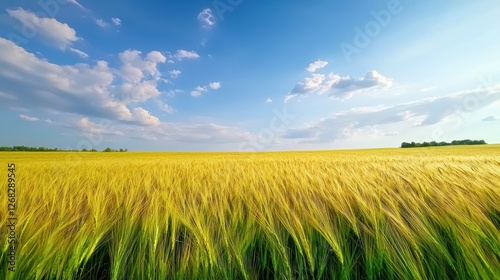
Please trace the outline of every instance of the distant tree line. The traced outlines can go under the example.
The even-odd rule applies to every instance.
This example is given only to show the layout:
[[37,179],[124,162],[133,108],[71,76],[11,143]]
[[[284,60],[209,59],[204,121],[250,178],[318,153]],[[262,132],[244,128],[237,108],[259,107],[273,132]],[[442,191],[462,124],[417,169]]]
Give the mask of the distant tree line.
[[419,143],[411,142],[412,143],[404,142],[401,144],[401,148],[425,147],[436,146],[441,146],[462,145],[477,145],[488,144],[483,140],[474,140],[467,139],[463,140],[454,140],[450,143],[451,142],[435,142],[437,141]]
[[103,152],[126,152],[129,150],[125,149],[120,149],[118,150],[112,149],[108,147],[108,149],[107,147],[104,151],[103,149]]
[[[0,151],[17,151],[38,152],[89,152],[97,152],[99,151],[93,148],[89,150],[87,149],[77,150],[75,149],[71,150],[67,150],[55,148],[39,147],[16,146],[15,146],[11,147],[0,147]],[[121,149],[117,150],[113,149],[109,148],[104,149],[103,152],[126,152],[129,150],[127,149]]]

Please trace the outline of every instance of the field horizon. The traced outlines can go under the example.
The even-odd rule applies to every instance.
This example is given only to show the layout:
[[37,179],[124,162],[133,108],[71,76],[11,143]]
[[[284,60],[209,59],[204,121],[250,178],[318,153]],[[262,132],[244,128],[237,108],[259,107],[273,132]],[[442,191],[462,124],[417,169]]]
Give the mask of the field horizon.
[[[361,148],[349,148],[327,149],[320,149],[286,150],[276,150],[254,151],[216,151],[218,150],[210,151],[179,151],[157,150],[153,150],[149,151],[145,150],[130,150],[126,152],[130,153],[234,153],[251,154],[256,153],[260,154],[265,153],[280,153],[315,152],[323,152],[346,151],[361,151],[384,150],[391,150],[395,149],[399,150],[403,148],[400,147],[365,147]],[[476,145],[450,145],[448,146],[438,146],[420,147],[404,148],[407,149],[416,149],[449,148],[463,147],[464,148],[478,146]],[[479,146],[496,146],[500,147],[500,143],[488,143]]]

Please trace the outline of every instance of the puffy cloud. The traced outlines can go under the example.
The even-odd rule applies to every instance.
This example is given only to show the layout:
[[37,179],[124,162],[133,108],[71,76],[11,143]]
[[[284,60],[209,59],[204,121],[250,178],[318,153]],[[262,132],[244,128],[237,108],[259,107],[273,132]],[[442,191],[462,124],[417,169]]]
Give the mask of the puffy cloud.
[[314,62],[309,64],[309,65],[306,69],[307,71],[312,73],[327,66],[328,64],[328,62],[326,61],[318,60]]
[[48,43],[56,47],[61,50],[68,50],[72,44],[81,39],[76,35],[76,31],[68,25],[60,22],[53,18],[45,18],[39,17],[33,13],[20,8],[15,9],[6,9],[9,16],[16,19],[29,29],[38,34]]
[[114,25],[119,26],[121,25],[121,19],[119,18],[111,18],[111,22],[112,21]]
[[96,22],[97,25],[102,28],[107,28],[109,25],[110,24],[102,19],[97,19]]
[[324,74],[312,74],[312,76],[310,77],[306,77],[302,82],[298,83],[292,91],[291,94],[305,94],[315,92],[319,92],[322,94],[323,92],[328,90],[327,85],[324,83],[326,78]]
[[159,96],[161,94],[157,88],[157,82],[154,80],[147,80],[149,81],[144,81],[133,83],[125,83],[121,85],[118,89],[117,95],[119,96],[121,101],[125,103],[144,102],[155,97]]
[[160,72],[157,68],[159,63],[166,63],[166,58],[161,52],[155,51],[148,53],[144,59],[141,56],[142,52],[135,50],[128,50],[120,53],[119,57],[123,65],[121,73],[120,73],[122,78],[129,82],[136,83],[140,81],[147,75],[151,78],[157,80],[161,76]]
[[174,58],[180,61],[181,61],[185,59],[195,59],[200,57],[196,52],[192,51],[183,50],[179,50],[174,54]]
[[[124,82],[121,76],[121,68],[110,68],[105,61],[99,61],[94,64],[58,65],[39,58],[16,45],[10,41],[0,38],[0,84],[2,88],[0,92],[0,108],[9,109],[22,107],[34,111],[49,112],[62,119],[56,122],[46,119],[45,123],[68,128],[75,128],[84,133],[97,134],[104,134],[163,141],[171,143],[188,143],[203,144],[208,142],[225,144],[232,143],[237,146],[239,142],[249,140],[249,133],[235,126],[228,126],[211,122],[186,123],[172,122],[162,122],[144,107],[134,107],[113,95]],[[162,61],[160,56],[154,54],[141,60]],[[94,118],[116,122],[113,126],[105,125],[101,122],[93,121]],[[163,110],[168,113],[173,111],[172,107],[159,101],[157,105],[163,105]],[[75,114],[79,116],[77,120],[73,121]],[[175,90],[173,94],[181,91]]]
[[154,98],[159,95],[156,85],[157,81],[161,76],[156,64],[167,60],[160,52],[151,52],[144,58],[140,57],[140,52],[132,51],[121,54],[123,67],[119,69],[110,68],[106,61],[99,61],[92,65],[82,63],[73,65],[58,65],[37,57],[8,40],[0,38],[0,83],[2,87],[0,94],[0,107],[7,108],[22,107],[32,109],[102,118],[141,125],[154,125],[160,121],[141,107],[131,110],[134,102],[143,102]]
[[165,63],[167,59],[166,58],[161,52],[157,51],[150,51],[152,52],[148,53],[146,61],[148,61],[152,63]]
[[198,86],[192,91],[191,92],[191,96],[196,97],[200,96],[204,93],[209,91],[207,89],[206,87]]
[[266,101],[266,103],[271,103],[274,101],[270,98],[269,97]]
[[366,89],[379,88],[387,88],[392,86],[392,80],[382,75],[378,72],[374,70],[367,72],[364,78],[356,79],[351,78],[347,77],[341,77],[337,75],[330,75],[329,77],[332,82],[331,89],[336,90],[342,93],[354,92]]
[[315,94],[323,95],[325,94],[331,97],[342,99],[346,99],[351,98],[353,94],[363,91],[388,88],[392,86],[392,80],[380,74],[378,71],[373,70],[366,73],[364,77],[360,78],[342,77],[337,74],[331,73],[327,76],[323,74],[313,74],[297,84],[294,88],[287,96],[285,100],[286,102],[297,96]]
[[[337,139],[348,138],[360,131],[362,129],[370,128],[375,126],[401,123],[407,121],[413,121],[418,126],[427,126],[450,122],[454,119],[462,119],[462,114],[486,107],[495,102],[500,101],[500,87],[493,87],[489,88],[461,92],[440,97],[422,99],[411,102],[398,104],[394,106],[354,108],[350,110],[335,113],[327,117],[300,127],[287,129],[281,137],[288,139],[297,139],[301,142],[310,143],[325,143],[332,142]],[[384,134],[388,136],[395,135],[395,133],[388,133]]]
[[29,116],[22,114],[20,114],[19,117],[24,120],[32,122],[38,121],[40,119],[38,118]]
[[124,134],[124,133],[120,131],[112,129],[110,129],[101,124],[94,123],[89,120],[90,119],[85,117],[76,122],[76,127],[85,133],[94,134],[112,135],[121,136],[125,135]]
[[150,112],[141,107],[140,107],[133,109],[133,114],[135,118],[135,119],[139,124],[149,126],[156,126],[160,124],[161,123],[159,119],[151,114]]
[[209,89],[216,90],[221,88],[221,82],[212,82],[205,86],[198,86],[192,91],[191,92],[191,96],[196,97],[200,96],[204,93],[210,92],[209,91]]
[[212,89],[216,90],[221,88],[221,83],[219,82],[213,82],[209,84],[209,87]]
[[203,27],[208,29],[212,27],[216,23],[216,19],[211,9],[210,8],[206,8],[199,13],[197,17],[198,20],[202,26]]
[[[22,48],[7,40],[0,38],[0,53],[4,54],[0,58],[0,83],[5,91],[15,95],[18,100],[3,103],[7,106],[21,104],[28,106],[39,107],[78,113],[91,112],[98,115],[121,118],[126,118],[120,105],[109,96],[109,89],[113,80],[113,75],[105,62],[99,62],[93,67],[86,64],[69,65],[60,66],[38,58],[33,54],[27,52]],[[118,110],[113,111],[113,107]]]
[[174,70],[169,71],[169,73],[170,77],[174,79],[174,78],[178,78],[179,76],[182,72],[179,70],[174,69]]
[[149,53],[142,59],[142,52],[135,50],[128,50],[120,53],[119,57],[122,63],[121,71],[119,73],[124,82],[121,86],[117,87],[118,91],[114,93],[121,101],[126,103],[137,102],[143,102],[160,95],[160,93],[157,88],[157,83],[161,78],[161,74],[158,68],[158,64],[166,62],[167,58],[161,53],[157,51],[153,51]]

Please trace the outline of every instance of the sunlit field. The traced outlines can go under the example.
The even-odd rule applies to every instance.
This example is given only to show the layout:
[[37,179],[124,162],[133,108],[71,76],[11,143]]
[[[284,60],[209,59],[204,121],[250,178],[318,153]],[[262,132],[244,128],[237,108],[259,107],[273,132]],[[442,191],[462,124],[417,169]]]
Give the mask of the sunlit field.
[[17,240],[15,273],[8,270],[7,215],[7,187],[2,187],[0,210],[2,253],[0,257],[0,279],[327,279],[499,279],[500,273],[500,145],[482,146],[274,153],[62,153],[0,153],[0,183],[7,186],[7,163],[16,163]]

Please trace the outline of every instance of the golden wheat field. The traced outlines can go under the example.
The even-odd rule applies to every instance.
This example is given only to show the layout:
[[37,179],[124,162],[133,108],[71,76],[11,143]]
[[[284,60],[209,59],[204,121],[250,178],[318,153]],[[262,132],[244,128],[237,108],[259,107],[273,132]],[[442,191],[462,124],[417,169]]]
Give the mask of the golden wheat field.
[[[0,213],[2,251],[0,259],[0,279],[333,279],[500,279],[500,145],[485,146],[302,152],[251,153],[0,153],[2,187]],[[15,164],[15,217],[15,272],[8,270],[11,251],[7,187],[10,162]]]

